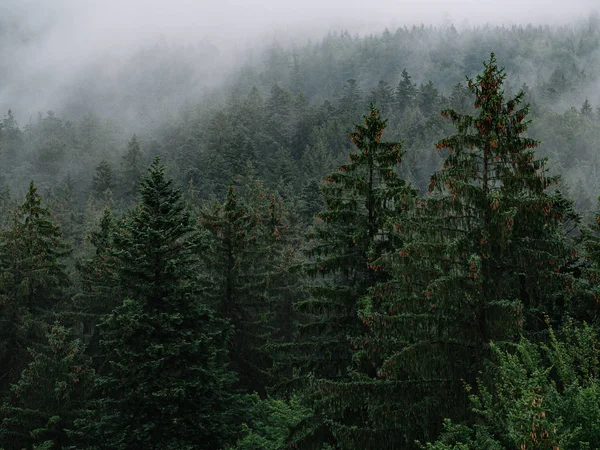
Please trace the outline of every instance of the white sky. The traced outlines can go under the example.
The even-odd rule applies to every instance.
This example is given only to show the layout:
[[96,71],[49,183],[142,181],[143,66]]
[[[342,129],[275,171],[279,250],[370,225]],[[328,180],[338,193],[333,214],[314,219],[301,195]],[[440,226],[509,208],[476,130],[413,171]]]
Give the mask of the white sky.
[[567,23],[584,19],[600,8],[600,0],[291,0],[0,0],[0,17],[20,23],[38,37],[24,44],[7,41],[0,42],[0,49],[5,58],[0,64],[9,68],[9,72],[0,83],[0,107],[22,102],[32,108],[44,106],[56,86],[68,86],[74,74],[103,55],[127,54],[144,42],[152,42],[162,35],[168,42],[191,43],[208,39],[233,59],[236,52],[228,52],[233,46],[242,52],[261,41],[318,38],[328,31],[346,29],[351,32],[381,32],[385,26],[393,31],[397,26],[417,24],[447,25],[452,23],[459,28],[464,25],[530,23]]
[[457,25],[491,23],[563,23],[583,18],[600,6],[599,0],[355,0],[99,0],[0,0],[0,14],[15,14],[34,23],[51,23],[56,34],[70,45],[83,45],[118,46],[159,34],[178,39],[209,37],[212,41],[236,43],[266,33],[321,33],[329,29],[347,28],[352,31],[361,31],[416,23],[437,24],[453,22]]

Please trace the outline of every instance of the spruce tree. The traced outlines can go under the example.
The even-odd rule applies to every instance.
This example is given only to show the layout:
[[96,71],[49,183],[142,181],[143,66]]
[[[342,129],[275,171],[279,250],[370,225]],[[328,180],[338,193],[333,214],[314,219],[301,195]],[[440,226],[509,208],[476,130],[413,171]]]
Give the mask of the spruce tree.
[[403,69],[402,74],[402,79],[399,83],[396,89],[396,99],[400,112],[404,112],[405,109],[413,107],[415,105],[417,94],[417,87],[415,83],[413,83],[411,78],[406,69]]
[[22,368],[27,348],[43,341],[46,326],[53,321],[52,316],[63,297],[65,290],[71,283],[63,261],[70,251],[62,239],[62,231],[50,219],[50,211],[42,205],[42,201],[33,182],[31,182],[24,203],[16,208],[12,215],[8,227],[0,232],[0,365],[2,373],[0,377],[0,388],[15,381]]
[[288,357],[296,370],[296,375],[313,377],[315,381],[309,384],[307,399],[314,409],[315,415],[303,424],[294,438],[298,447],[308,448],[320,439],[340,443],[347,428],[357,426],[363,418],[363,404],[346,402],[343,397],[356,390],[365,393],[357,379],[376,375],[373,362],[359,355],[353,360],[352,343],[366,331],[358,316],[361,299],[371,288],[388,279],[389,274],[373,261],[400,244],[387,230],[386,223],[397,215],[401,215],[413,199],[415,192],[396,174],[403,155],[400,142],[382,142],[386,121],[381,119],[376,108],[371,105],[370,114],[364,118],[364,125],[356,125],[350,137],[357,149],[349,155],[349,162],[327,177],[323,192],[326,207],[317,217],[308,254],[310,261],[306,271],[314,280],[307,299],[295,303],[299,317],[297,342],[289,345]]
[[122,192],[125,200],[130,202],[136,200],[138,193],[138,187],[143,175],[143,156],[137,136],[134,134],[128,143],[126,153],[123,157],[122,182]]
[[489,343],[493,340],[499,345],[515,341],[522,332],[533,336],[545,330],[545,314],[558,321],[573,287],[572,277],[562,270],[569,257],[569,248],[563,234],[563,221],[570,212],[570,205],[559,193],[548,189],[558,180],[545,169],[545,160],[536,159],[534,152],[537,142],[521,135],[526,131],[528,106],[519,107],[523,93],[505,102],[502,86],[505,76],[492,54],[482,74],[468,83],[480,115],[473,117],[450,109],[442,112],[457,127],[457,133],[436,144],[446,155],[443,169],[431,177],[429,196],[418,203],[410,220],[397,223],[398,233],[405,239],[406,245],[382,259],[381,264],[393,272],[395,278],[374,290],[361,315],[371,331],[360,347],[383,358],[378,374],[387,402],[373,405],[379,430],[393,429],[399,431],[399,440],[381,448],[409,445],[417,438],[434,438],[443,417],[460,418],[466,409],[462,381],[474,381],[489,354]]
[[6,450],[19,450],[23,448],[35,448],[58,449],[67,448],[73,443],[69,436],[69,432],[73,427],[74,421],[84,414],[87,395],[91,387],[94,375],[89,358],[84,355],[84,345],[80,340],[73,338],[67,328],[55,324],[47,334],[47,342],[39,350],[29,349],[29,362],[18,381],[11,386],[11,400],[0,408],[0,446]]
[[208,235],[209,249],[204,253],[206,280],[206,293],[216,311],[229,320],[235,329],[229,348],[232,366],[239,374],[239,386],[249,392],[256,391],[262,394],[275,380],[272,370],[271,346],[276,338],[282,338],[289,333],[290,323],[289,317],[284,317],[283,311],[289,300],[293,277],[287,272],[293,255],[289,240],[290,227],[285,217],[284,206],[274,193],[269,195],[259,182],[251,187],[250,183],[239,187],[247,192],[242,196],[238,195],[236,187],[230,186],[224,204],[217,203],[211,208],[204,211],[200,223]]
[[165,176],[164,169],[156,159],[140,187],[141,201],[137,208],[121,222],[115,235],[112,256],[118,260],[117,268],[118,290],[123,303],[101,319],[101,348],[108,363],[97,383],[98,399],[92,403],[93,413],[78,424],[78,434],[88,448],[125,449],[133,448],[168,449],[207,449],[222,448],[229,442],[236,424],[235,395],[231,389],[234,379],[233,373],[227,370],[225,345],[230,333],[227,323],[217,318],[200,296],[197,275],[201,243],[183,203],[181,194]]
[[94,254],[89,257],[77,262],[76,268],[80,279],[80,290],[74,298],[74,306],[83,325],[83,335],[88,345],[88,352],[95,354],[98,350],[98,335],[96,327],[99,317],[110,312],[119,305],[118,272],[120,268],[118,259],[112,253],[114,246],[114,234],[117,228],[117,224],[108,205],[104,209],[96,230],[90,233],[89,240],[94,249]]
[[111,166],[107,161],[103,161],[96,167],[92,182],[92,194],[94,198],[101,200],[108,201],[112,196],[112,192],[115,186],[115,177]]

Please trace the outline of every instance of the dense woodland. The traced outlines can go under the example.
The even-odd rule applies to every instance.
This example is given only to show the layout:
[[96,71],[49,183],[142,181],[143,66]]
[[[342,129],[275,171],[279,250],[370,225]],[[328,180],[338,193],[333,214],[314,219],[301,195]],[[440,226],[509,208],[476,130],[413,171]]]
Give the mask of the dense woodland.
[[[219,52],[161,44],[139,51],[117,76],[126,95],[99,98],[110,81],[102,73],[78,83],[77,92],[51,111],[18,122],[23,112],[8,110],[0,127],[0,449],[39,449],[285,449],[572,450],[600,448],[600,212],[595,201],[600,192],[600,95],[600,19],[592,16],[587,22],[567,27],[411,27],[360,37],[342,31],[302,45],[269,45],[243,63],[210,92],[198,92],[193,57],[212,58]],[[35,38],[5,25],[0,31],[15,41]]]

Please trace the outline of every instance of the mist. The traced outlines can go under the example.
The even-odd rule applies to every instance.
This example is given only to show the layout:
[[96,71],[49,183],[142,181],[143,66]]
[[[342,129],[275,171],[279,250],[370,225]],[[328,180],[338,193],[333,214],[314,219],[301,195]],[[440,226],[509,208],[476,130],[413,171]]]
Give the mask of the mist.
[[526,1],[426,0],[418,2],[383,0],[367,4],[359,0],[285,2],[266,0],[209,2],[188,0],[106,1],[101,2],[68,0],[4,0],[0,6],[0,31],[2,35],[0,73],[0,110],[12,109],[22,123],[33,115],[51,109],[74,117],[92,109],[104,116],[118,115],[127,120],[146,115],[151,104],[140,106],[122,101],[134,88],[149,87],[178,65],[184,75],[177,84],[161,94],[165,104],[160,109],[175,110],[185,100],[196,99],[220,86],[230,73],[257,55],[265,46],[273,43],[291,45],[319,38],[330,30],[347,30],[353,34],[362,35],[419,24],[462,28],[484,24],[508,25],[515,24],[567,24],[586,19],[595,9],[594,0],[581,0],[560,4],[547,0]]

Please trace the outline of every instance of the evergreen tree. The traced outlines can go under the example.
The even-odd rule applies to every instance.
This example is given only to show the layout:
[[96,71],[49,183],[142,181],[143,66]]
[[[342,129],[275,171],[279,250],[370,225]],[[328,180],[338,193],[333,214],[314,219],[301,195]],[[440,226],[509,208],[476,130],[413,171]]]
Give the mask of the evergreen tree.
[[440,95],[438,90],[431,80],[426,84],[422,84],[419,88],[416,101],[422,113],[427,116],[435,113],[439,110],[440,100]]
[[404,112],[405,109],[413,107],[415,103],[417,95],[417,88],[415,83],[413,83],[411,78],[406,69],[403,69],[402,74],[402,79],[399,83],[396,89],[396,98],[400,112]]
[[112,253],[114,246],[114,234],[117,227],[110,208],[106,206],[97,228],[90,233],[89,240],[94,249],[94,254],[89,258],[78,261],[76,267],[80,277],[80,290],[74,299],[74,305],[83,325],[83,335],[88,345],[88,353],[98,353],[98,336],[96,325],[100,316],[108,314],[119,305],[118,280],[119,261]]
[[346,402],[343,397],[353,390],[366,394],[357,379],[375,376],[373,363],[359,355],[353,363],[352,344],[365,330],[358,316],[359,303],[370,288],[388,278],[388,274],[372,261],[400,244],[388,233],[386,223],[407,208],[415,192],[396,174],[403,155],[400,143],[381,141],[387,121],[381,119],[376,108],[371,105],[370,114],[364,118],[364,125],[357,125],[350,136],[357,150],[350,154],[350,163],[340,166],[338,171],[325,178],[327,183],[323,190],[326,208],[317,217],[308,254],[310,261],[306,272],[315,280],[310,289],[311,297],[296,303],[299,318],[297,342],[290,344],[288,355],[298,374],[316,377],[315,385],[310,384],[308,398],[316,414],[305,422],[294,439],[299,446],[309,448],[317,438],[339,443],[344,441],[344,432],[360,423],[363,417],[363,404]]
[[112,192],[115,186],[115,177],[111,166],[107,161],[103,161],[96,167],[92,182],[92,194],[94,198],[101,200],[108,201],[112,196]]
[[587,97],[586,98],[581,108],[580,113],[587,118],[590,119],[593,117],[594,111]]
[[[572,277],[562,269],[569,257],[569,249],[563,235],[563,221],[571,207],[558,192],[546,190],[558,180],[547,173],[543,160],[536,159],[533,150],[538,142],[520,135],[527,129],[527,106],[517,109],[523,94],[505,102],[502,87],[505,76],[492,55],[482,75],[468,82],[480,115],[474,117],[447,110],[441,113],[455,124],[457,133],[439,142],[437,147],[446,151],[445,168],[431,177],[429,197],[419,203],[411,220],[398,223],[398,233],[406,239],[406,245],[380,263],[394,272],[394,280],[374,290],[362,316],[372,331],[360,347],[383,357],[379,372],[388,402],[384,410],[381,404],[374,405],[380,429],[396,429],[403,435],[404,445],[409,445],[418,437],[434,438],[443,417],[461,417],[465,409],[461,380],[474,381],[477,372],[483,369],[491,339],[500,344],[513,341],[523,332],[533,335],[544,330],[544,314],[559,320],[564,312],[564,303],[573,287]],[[395,448],[393,441],[386,448]]]
[[378,84],[376,88],[372,90],[370,97],[370,103],[377,105],[382,115],[386,116],[390,113],[392,105],[394,101],[394,94],[393,90],[388,83],[383,80],[379,80]]
[[134,134],[128,144],[126,153],[123,158],[123,168],[121,171],[121,183],[124,199],[130,202],[137,198],[138,188],[143,175],[143,156],[137,136]]
[[42,205],[42,201],[33,182],[31,182],[24,203],[15,209],[8,228],[0,231],[0,322],[0,365],[2,372],[0,387],[15,381],[25,361],[26,348],[42,341],[46,325],[51,322],[51,317],[70,282],[63,260],[71,250],[63,243],[61,229],[50,220],[50,212]]
[[599,345],[598,336],[594,329],[587,325],[579,327],[570,322],[558,332],[549,329],[549,344],[541,344],[524,339],[511,351],[503,351],[492,344],[493,364],[493,381],[489,386],[480,382],[475,390],[469,386],[471,408],[479,420],[472,426],[458,425],[446,420],[444,433],[436,443],[427,445],[427,450],[491,450],[512,449],[555,450],[559,449],[574,450],[597,448],[597,438],[600,431],[600,388]]
[[101,319],[102,349],[108,362],[105,374],[98,379],[98,398],[92,405],[93,411],[89,417],[79,422],[78,434],[86,448],[127,449],[131,448],[190,449],[206,449],[223,448],[230,439],[237,422],[232,408],[235,398],[230,389],[235,378],[225,367],[226,353],[224,347],[229,335],[229,326],[217,317],[201,300],[197,280],[199,241],[182,201],[181,195],[165,177],[164,169],[156,159],[141,184],[141,202],[135,211],[123,221],[115,234],[112,255],[119,260],[117,276],[121,305]]
[[72,442],[69,437],[69,430],[73,428],[74,420],[79,418],[84,412],[87,394],[94,376],[89,359],[85,356],[83,343],[71,336],[68,330],[61,326],[55,324],[47,334],[47,343],[39,350],[29,349],[30,361],[18,382],[11,386],[11,401],[0,408],[0,446],[6,450],[29,448],[60,449],[67,448]]
[[278,334],[285,336],[289,329],[289,317],[282,318],[279,313],[289,299],[290,277],[286,272],[291,262],[289,237],[290,227],[282,211],[282,204],[274,195],[268,195],[260,183],[251,182],[240,187],[246,191],[243,199],[239,197],[234,187],[230,185],[224,204],[217,203],[202,214],[201,225],[209,237],[209,249],[203,255],[206,265],[205,269],[207,286],[206,291],[212,306],[232,323],[234,330],[229,349],[232,366],[239,374],[240,386],[249,392],[256,391],[264,395],[266,388],[274,384],[270,348]]

